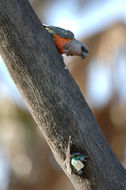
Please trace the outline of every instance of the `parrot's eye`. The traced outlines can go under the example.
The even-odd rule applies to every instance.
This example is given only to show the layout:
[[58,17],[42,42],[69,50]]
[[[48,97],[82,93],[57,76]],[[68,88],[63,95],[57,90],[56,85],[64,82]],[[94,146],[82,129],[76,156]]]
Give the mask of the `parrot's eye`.
[[88,47],[83,45],[82,44],[81,49],[83,52],[88,53],[89,51]]

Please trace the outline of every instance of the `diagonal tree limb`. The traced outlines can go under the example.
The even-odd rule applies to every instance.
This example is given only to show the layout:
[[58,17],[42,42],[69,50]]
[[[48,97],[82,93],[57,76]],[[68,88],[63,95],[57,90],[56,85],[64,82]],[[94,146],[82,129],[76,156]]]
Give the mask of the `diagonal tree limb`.
[[[43,27],[37,17],[27,0],[0,0],[0,52],[3,58],[7,68],[12,78],[23,97],[31,113],[37,124],[43,133],[56,159],[70,179],[74,186],[78,190],[122,190],[126,189],[126,172],[117,159],[111,150],[94,117],[83,97],[80,90],[68,71],[64,67],[61,56],[57,51],[52,39],[48,33]],[[87,164],[85,162],[84,174],[81,176],[73,173],[69,174],[65,162],[69,136],[71,136],[72,143],[71,144],[71,152],[81,152],[81,154],[88,156]]]

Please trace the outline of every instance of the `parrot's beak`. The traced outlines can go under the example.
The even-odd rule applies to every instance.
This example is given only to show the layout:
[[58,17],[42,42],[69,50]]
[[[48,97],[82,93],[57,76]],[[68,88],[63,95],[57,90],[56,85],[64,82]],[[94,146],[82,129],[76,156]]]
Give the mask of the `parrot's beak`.
[[89,53],[89,49],[84,43],[81,47],[81,51],[80,56],[83,58],[81,59],[85,59],[88,55]]

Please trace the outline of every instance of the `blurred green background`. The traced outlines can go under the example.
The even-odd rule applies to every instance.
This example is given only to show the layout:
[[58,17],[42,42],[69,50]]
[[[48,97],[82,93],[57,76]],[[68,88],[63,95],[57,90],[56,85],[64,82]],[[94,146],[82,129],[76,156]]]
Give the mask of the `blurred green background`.
[[[126,169],[126,1],[124,0],[63,0],[31,0],[30,2],[35,11],[42,22],[48,25],[52,25],[62,27],[70,30],[74,33],[76,38],[84,42],[90,48],[90,53],[87,59],[83,60],[79,57],[68,57],[64,56],[64,60],[67,66],[80,88],[86,100],[90,106],[106,137],[109,143],[116,155]],[[74,190],[73,186],[57,164],[44,138],[40,132],[28,111],[23,100],[8,74],[1,57],[0,60],[0,141],[0,190],[60,190]]]

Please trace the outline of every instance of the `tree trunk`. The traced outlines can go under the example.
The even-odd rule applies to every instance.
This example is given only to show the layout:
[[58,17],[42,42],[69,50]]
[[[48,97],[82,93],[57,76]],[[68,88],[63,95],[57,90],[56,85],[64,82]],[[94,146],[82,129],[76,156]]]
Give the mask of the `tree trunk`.
[[[31,113],[37,124],[43,133],[56,159],[70,179],[74,186],[78,190],[126,190],[126,172],[117,159],[110,148],[85,100],[80,91],[80,90],[63,63],[61,55],[59,54],[51,37],[41,24],[28,1],[24,0],[19,1],[17,0],[0,0],[0,50],[2,57],[11,76],[24,99]],[[71,152],[79,152],[83,155],[88,156],[84,169],[84,173],[80,176],[73,172],[70,174],[67,168],[67,162],[65,163],[67,149],[69,136],[71,136],[72,143],[71,144]]]

